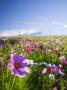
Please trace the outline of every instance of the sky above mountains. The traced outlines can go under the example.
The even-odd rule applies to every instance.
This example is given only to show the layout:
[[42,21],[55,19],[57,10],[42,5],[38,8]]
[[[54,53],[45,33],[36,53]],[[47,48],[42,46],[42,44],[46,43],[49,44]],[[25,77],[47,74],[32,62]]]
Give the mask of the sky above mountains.
[[24,33],[28,34],[37,33],[39,32],[39,34],[44,35],[67,35],[67,0],[0,0],[0,33],[6,35],[15,35],[19,33],[20,34],[26,34]]

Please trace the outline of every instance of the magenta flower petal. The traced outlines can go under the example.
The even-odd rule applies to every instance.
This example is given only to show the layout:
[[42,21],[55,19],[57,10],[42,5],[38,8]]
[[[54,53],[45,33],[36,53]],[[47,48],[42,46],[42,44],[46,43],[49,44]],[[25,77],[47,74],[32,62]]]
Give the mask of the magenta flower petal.
[[57,66],[54,66],[50,67],[50,72],[53,73],[58,72],[58,68],[59,69]]
[[11,70],[12,74],[17,75],[15,76],[23,77],[28,73],[30,72],[30,68],[28,66],[28,61],[25,57],[25,55],[23,55],[13,54],[11,57]]
[[64,64],[67,64],[67,60],[64,60]]
[[29,55],[30,54],[32,49],[30,48],[32,47],[27,47],[26,51]]

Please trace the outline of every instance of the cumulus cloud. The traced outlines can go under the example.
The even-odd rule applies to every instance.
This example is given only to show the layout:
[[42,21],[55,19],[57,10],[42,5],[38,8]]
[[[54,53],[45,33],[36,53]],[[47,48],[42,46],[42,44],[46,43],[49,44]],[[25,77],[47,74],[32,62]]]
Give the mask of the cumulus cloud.
[[64,27],[65,28],[67,29],[67,24],[65,24]]
[[53,26],[63,26],[64,24],[64,23],[56,21],[43,21],[39,22],[36,23],[35,21],[34,23],[32,22],[31,21],[30,25],[37,25],[38,27],[43,26],[48,26],[46,27]]

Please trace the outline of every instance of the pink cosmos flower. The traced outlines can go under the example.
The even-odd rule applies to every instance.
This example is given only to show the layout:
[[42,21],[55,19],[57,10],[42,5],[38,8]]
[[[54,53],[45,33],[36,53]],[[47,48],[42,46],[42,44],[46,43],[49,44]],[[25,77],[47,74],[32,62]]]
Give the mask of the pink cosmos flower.
[[54,90],[58,90],[58,87],[56,86],[52,89]]
[[27,53],[30,54],[32,50],[31,47],[27,47],[26,50]]
[[62,66],[63,65],[59,64],[59,68],[62,68]]
[[42,74],[46,74],[47,72],[47,68],[44,68],[42,72]]
[[64,76],[64,73],[61,67],[57,66],[51,66],[50,69],[50,73],[54,74],[54,73],[58,72],[61,76]]
[[59,71],[57,70],[60,69],[56,66],[51,66],[50,69],[50,73],[54,73],[53,74]]
[[30,68],[28,66],[28,59],[25,58],[25,55],[21,54],[23,55],[13,54],[11,56],[11,70],[12,74],[13,74],[19,77],[23,77],[28,73],[30,72]]
[[60,61],[64,61],[65,60],[65,56],[60,56],[59,59]]
[[0,39],[0,48],[4,48],[5,46],[4,40]]
[[34,46],[36,48],[40,48],[40,44],[39,43],[35,43]]
[[59,74],[62,76],[66,75],[65,74],[62,69],[59,69]]
[[60,63],[59,66],[49,64],[49,67],[43,69],[42,74],[46,74],[48,71],[48,74],[53,75],[56,73],[60,74],[62,76],[66,75],[65,74],[63,68],[62,70],[62,65]]
[[3,48],[2,44],[1,46],[0,44],[0,48]]
[[64,59],[64,64],[67,64],[67,58],[65,61]]

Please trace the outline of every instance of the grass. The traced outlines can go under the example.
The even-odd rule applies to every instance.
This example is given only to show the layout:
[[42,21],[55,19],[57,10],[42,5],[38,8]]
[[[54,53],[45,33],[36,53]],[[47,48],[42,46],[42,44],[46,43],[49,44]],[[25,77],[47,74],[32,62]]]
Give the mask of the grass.
[[[27,38],[26,36],[22,37],[6,38],[8,39],[3,41],[4,47],[2,48],[0,48],[0,90],[53,90],[54,86],[55,88],[56,83],[52,80],[49,79],[48,75],[42,75],[41,73],[43,69],[46,66],[44,65],[38,66],[36,65],[32,66],[31,70],[32,71],[23,78],[20,78],[14,75],[12,75],[10,69],[6,67],[8,66],[10,57],[12,53],[17,53],[19,54],[24,53],[28,59],[30,59],[34,61],[35,63],[46,62],[49,64],[50,63],[58,65],[58,64],[62,64],[63,65],[64,73],[65,71],[65,76],[61,78],[60,79],[58,83],[57,84],[57,85],[59,89],[57,90],[66,90],[67,88],[67,66],[63,63],[64,62],[59,60],[59,57],[64,56],[67,58],[67,36],[37,36],[39,37],[34,36],[30,37],[28,36]],[[22,42],[27,41],[30,43],[30,46],[33,46],[35,42],[36,43],[38,42],[43,47],[41,48],[37,48],[29,54],[28,54],[26,50],[28,48],[22,44],[24,43]],[[48,49],[53,50],[59,51],[60,53],[60,54],[56,52],[47,52]],[[46,43],[47,41],[47,44],[42,44],[45,43]],[[60,44],[59,42],[60,42],[62,43]],[[29,39],[31,38],[32,40]],[[60,40],[58,41],[56,40]]]

